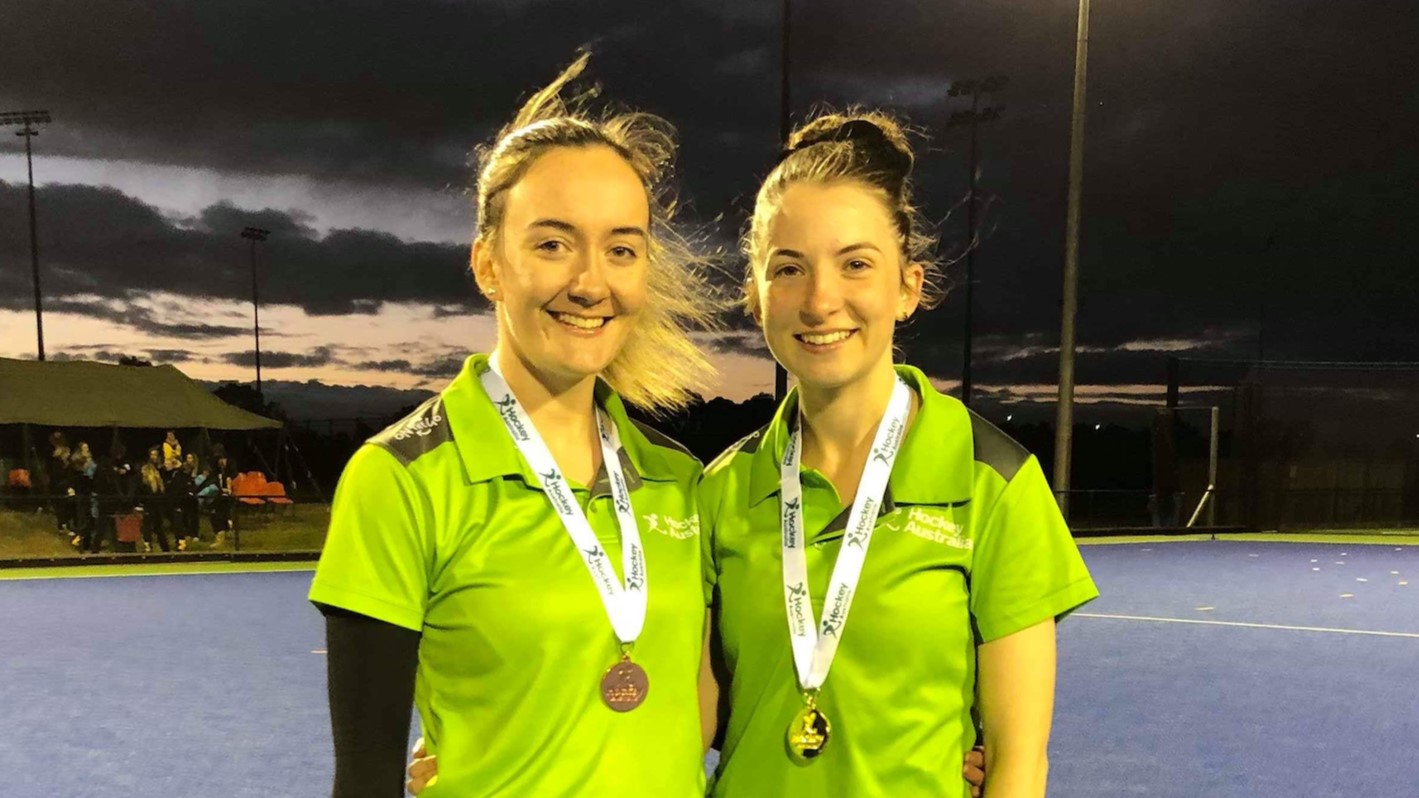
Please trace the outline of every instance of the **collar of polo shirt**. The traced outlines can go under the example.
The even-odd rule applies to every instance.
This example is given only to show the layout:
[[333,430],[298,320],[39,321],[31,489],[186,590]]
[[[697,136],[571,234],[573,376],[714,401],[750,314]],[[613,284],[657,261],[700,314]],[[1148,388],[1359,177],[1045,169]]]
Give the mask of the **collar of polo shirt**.
[[[488,354],[474,354],[467,358],[461,371],[445,392],[445,409],[453,434],[453,440],[470,483],[482,482],[501,477],[519,476],[529,485],[541,485],[510,437],[506,433],[502,419],[482,385],[479,375],[488,368]],[[619,452],[629,489],[634,492],[644,479],[654,481],[676,481],[676,473],[667,459],[629,418],[621,399],[606,382],[598,378],[595,389],[596,403],[604,409],[620,433],[622,447]],[[609,493],[609,484],[603,464],[591,489],[593,494]]]
[[[882,505],[885,510],[897,504],[916,505],[939,505],[956,504],[972,495],[973,468],[951,467],[955,464],[969,465],[973,458],[972,427],[969,412],[961,402],[937,391],[923,372],[909,365],[896,365],[895,370],[921,398],[922,404],[908,431],[897,458]],[[769,426],[762,432],[750,466],[749,499],[751,506],[779,493],[780,465],[789,435],[787,420],[797,413],[798,392],[796,386],[781,404]]]

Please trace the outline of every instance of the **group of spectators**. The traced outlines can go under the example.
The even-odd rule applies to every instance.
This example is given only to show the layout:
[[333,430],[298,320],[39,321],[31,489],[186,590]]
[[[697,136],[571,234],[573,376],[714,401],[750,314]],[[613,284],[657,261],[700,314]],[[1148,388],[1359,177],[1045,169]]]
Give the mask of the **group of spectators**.
[[116,531],[119,516],[141,515],[142,550],[185,551],[198,540],[201,515],[209,516],[214,547],[222,546],[232,526],[233,500],[231,486],[236,471],[221,445],[215,446],[211,460],[204,463],[193,452],[184,453],[175,431],[169,430],[161,444],[149,448],[143,461],[130,463],[125,447],[117,441],[107,455],[96,459],[86,441],[71,447],[62,431],[50,434],[51,453],[48,474],[58,529],[77,550],[98,553],[106,541],[114,552],[134,547],[121,545]]

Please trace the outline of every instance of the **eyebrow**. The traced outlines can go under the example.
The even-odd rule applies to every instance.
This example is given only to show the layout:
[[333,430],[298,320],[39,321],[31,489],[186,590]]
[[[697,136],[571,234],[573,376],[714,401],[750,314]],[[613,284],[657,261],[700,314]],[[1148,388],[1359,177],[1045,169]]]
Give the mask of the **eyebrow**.
[[[860,250],[870,250],[881,253],[881,250],[875,245],[869,242],[864,241],[848,245],[840,249],[836,254],[839,256]],[[804,258],[803,253],[795,250],[785,248],[781,248],[773,251],[772,256],[779,256],[797,258]]]
[[[541,227],[552,228],[568,234],[576,234],[580,231],[576,226],[564,220],[552,218],[543,218],[535,221],[528,225],[529,229]],[[636,226],[615,227],[610,231],[612,236],[627,235],[637,236],[648,239],[648,235],[643,228]]]

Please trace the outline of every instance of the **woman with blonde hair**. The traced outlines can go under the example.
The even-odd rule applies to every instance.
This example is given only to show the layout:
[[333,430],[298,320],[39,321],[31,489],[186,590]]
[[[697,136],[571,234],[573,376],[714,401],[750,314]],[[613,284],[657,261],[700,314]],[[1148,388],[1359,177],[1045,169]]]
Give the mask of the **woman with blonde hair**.
[[137,490],[138,502],[142,512],[142,534],[145,550],[151,551],[155,539],[162,551],[167,553],[171,548],[163,525],[165,484],[161,471],[161,452],[157,446],[148,449],[147,459],[140,468],[140,476]]
[[562,94],[588,63],[585,54],[526,103],[479,158],[477,234],[472,246],[471,271],[497,318],[497,342],[491,354],[474,354],[447,388],[357,451],[337,488],[329,533],[309,597],[326,613],[336,797],[400,795],[411,696],[441,771],[426,795],[702,796],[705,789],[697,693],[705,618],[696,540],[649,533],[642,519],[652,514],[692,523],[700,464],[675,442],[628,419],[625,402],[651,409],[681,407],[713,370],[689,334],[712,323],[716,308],[693,254],[669,224],[673,205],[665,189],[676,145],[669,124],[643,112],[592,114],[585,94],[566,100]]

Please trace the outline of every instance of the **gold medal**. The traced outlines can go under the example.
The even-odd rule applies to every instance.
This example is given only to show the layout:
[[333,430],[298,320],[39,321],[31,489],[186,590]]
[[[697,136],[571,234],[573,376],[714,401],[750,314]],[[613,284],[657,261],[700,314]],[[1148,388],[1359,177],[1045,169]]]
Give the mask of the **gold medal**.
[[831,731],[831,725],[827,717],[816,705],[816,698],[812,694],[805,696],[806,706],[796,714],[787,731],[786,742],[791,757],[797,764],[808,764],[820,756],[828,743]]
[[642,704],[648,692],[648,676],[643,668],[630,660],[629,655],[623,655],[622,659],[607,670],[601,681],[600,690],[604,701],[608,707],[617,712],[629,712]]

